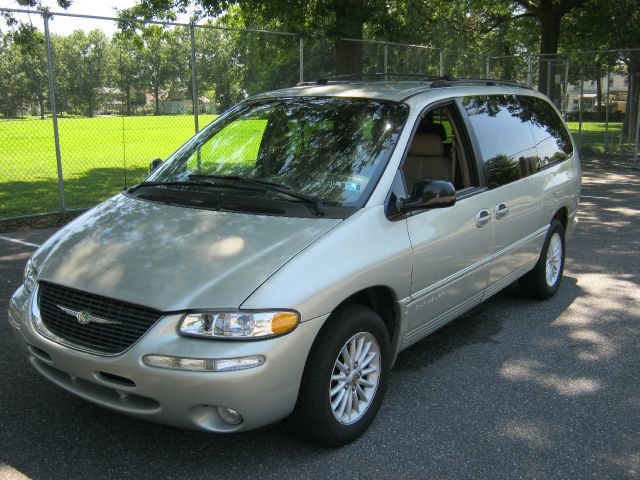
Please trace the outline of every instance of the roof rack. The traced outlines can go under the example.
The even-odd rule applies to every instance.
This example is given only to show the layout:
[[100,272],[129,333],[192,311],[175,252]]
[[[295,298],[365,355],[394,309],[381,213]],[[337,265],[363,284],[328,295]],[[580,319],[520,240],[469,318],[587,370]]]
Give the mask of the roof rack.
[[298,82],[297,86],[327,85],[329,82],[334,83],[344,83],[356,81],[363,81],[363,77],[391,77],[411,77],[421,81],[453,80],[453,77],[448,76],[441,76],[419,73],[394,73],[372,72],[370,73],[365,72],[359,73],[345,74],[319,78],[315,81]]
[[531,87],[527,85],[512,81],[499,79],[479,78],[458,78],[447,75],[443,76],[432,75],[417,73],[379,73],[375,73],[347,74],[321,78],[315,81],[300,82],[296,86],[303,86],[326,85],[330,83],[350,83],[356,81],[363,81],[363,77],[403,77],[413,77],[419,81],[430,81],[429,87],[434,88],[450,87],[464,85],[483,85],[492,86],[497,85],[531,89]]
[[492,86],[496,85],[517,87],[522,88],[531,89],[530,86],[513,81],[497,79],[479,78],[451,78],[447,79],[437,80],[430,85],[433,88],[447,87],[465,85],[483,85]]

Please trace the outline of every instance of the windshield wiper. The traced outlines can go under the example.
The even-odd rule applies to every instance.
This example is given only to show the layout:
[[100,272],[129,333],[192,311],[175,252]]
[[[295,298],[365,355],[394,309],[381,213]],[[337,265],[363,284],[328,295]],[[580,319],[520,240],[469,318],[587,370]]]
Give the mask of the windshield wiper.
[[256,185],[267,186],[273,186],[289,190],[291,190],[291,187],[287,185],[279,183],[267,181],[268,180],[255,179],[237,175],[226,175],[204,174],[191,174],[187,177],[190,179],[193,178],[228,180],[249,183]]
[[[226,180],[245,183],[250,185],[263,187],[265,189],[275,191],[303,201],[314,206],[317,216],[323,216],[326,211],[325,205],[319,197],[308,195],[298,192],[293,191],[289,186],[264,180],[254,179],[237,175],[228,175],[230,176],[207,174],[189,174],[189,179],[193,178]],[[213,184],[213,182],[204,182],[209,184]]]
[[204,182],[182,182],[172,181],[162,182],[148,181],[143,181],[135,185],[134,185],[127,190],[127,192],[131,193],[143,187],[168,186],[187,186],[208,185]]
[[198,186],[201,187],[207,187],[216,186],[226,188],[238,188],[237,186],[231,185],[221,185],[206,181],[190,181],[186,182],[172,181],[162,181],[158,182],[152,181],[143,181],[129,188],[127,192],[131,193],[143,187],[169,186],[188,187]]

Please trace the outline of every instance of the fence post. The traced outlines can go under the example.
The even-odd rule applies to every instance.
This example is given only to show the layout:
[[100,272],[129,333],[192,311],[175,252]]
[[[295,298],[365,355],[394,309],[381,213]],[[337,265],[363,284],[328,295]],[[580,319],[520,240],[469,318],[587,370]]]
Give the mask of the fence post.
[[388,74],[388,45],[386,42],[384,45],[384,64],[383,66],[385,75],[384,78],[386,82],[388,79],[387,72]]
[[300,37],[299,40],[299,81],[300,83],[304,82],[304,41],[302,37]]
[[490,58],[491,57],[487,56],[485,62],[486,77],[484,77],[488,79],[491,78],[490,75]]
[[190,24],[191,61],[192,88],[193,106],[195,128],[195,133],[199,132],[199,98],[197,86],[196,67],[196,58],[195,35],[195,27],[193,21]]
[[582,128],[583,106],[584,83],[583,74],[583,68],[581,65],[580,72],[580,86],[579,109],[579,119],[578,142],[578,148],[580,152],[582,149]]
[[440,60],[439,58],[440,63],[439,67],[440,71],[440,76],[443,77],[444,77],[445,64],[444,53],[444,49],[443,47],[440,51]]
[[632,99],[634,90],[634,86],[635,76],[631,74],[631,70],[629,70],[629,92],[627,116],[628,118],[628,136],[627,145],[631,145],[632,131],[632,122],[630,117],[632,110]]
[[64,189],[60,147],[58,125],[57,120],[57,108],[55,94],[53,71],[49,26],[49,14],[43,14],[46,46],[48,73],[49,81],[51,109],[52,115],[57,166],[59,193],[60,209],[63,214],[65,211]]
[[637,168],[638,154],[639,145],[640,141],[640,97],[638,101],[636,120],[635,133],[635,146],[633,160],[633,169]]
[[533,87],[533,76],[534,78],[533,71],[533,56],[529,54],[528,61],[528,83],[529,87]]
[[568,81],[569,73],[569,61],[567,58],[565,65],[565,72],[563,90],[564,97],[562,101],[562,105],[564,106],[564,114],[565,120],[568,116],[569,102],[568,90],[569,84],[569,79]]
[[608,131],[609,129],[609,113],[610,91],[610,82],[611,80],[610,67],[611,66],[607,65],[607,75],[606,79],[607,85],[606,93],[605,110],[605,144],[604,148],[606,153],[608,153],[609,147],[608,143],[609,139]]
[[551,72],[551,59],[547,60],[547,73],[546,90],[545,95],[547,95],[554,103],[555,105],[555,101],[552,97],[553,91],[551,84],[552,77]]

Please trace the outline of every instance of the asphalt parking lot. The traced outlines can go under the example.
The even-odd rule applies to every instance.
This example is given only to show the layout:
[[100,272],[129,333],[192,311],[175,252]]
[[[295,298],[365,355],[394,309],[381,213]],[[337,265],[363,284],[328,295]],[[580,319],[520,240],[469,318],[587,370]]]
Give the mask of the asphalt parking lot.
[[[514,285],[400,355],[391,375],[388,392],[378,418],[362,438],[341,449],[320,448],[301,441],[283,423],[260,431],[224,436],[175,429],[133,419],[84,402],[41,378],[18,352],[6,320],[0,322],[0,478],[306,478],[416,478],[451,479],[538,478],[543,479],[640,478],[640,171],[621,168],[604,170],[593,163],[585,168],[579,228],[569,243],[564,281],[557,296],[546,302],[527,300]],[[22,267],[35,247],[0,237],[0,310],[6,313],[9,297],[21,281]],[[1,234],[8,238],[38,245],[54,231],[50,229]]]

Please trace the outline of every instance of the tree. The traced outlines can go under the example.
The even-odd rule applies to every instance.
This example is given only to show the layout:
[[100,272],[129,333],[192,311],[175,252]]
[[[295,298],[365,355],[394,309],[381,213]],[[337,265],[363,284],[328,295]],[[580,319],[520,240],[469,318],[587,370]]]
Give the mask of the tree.
[[[273,0],[266,2],[259,0],[195,0],[198,9],[193,15],[197,17],[218,17],[234,7],[239,7],[242,16],[261,22],[263,27],[265,22],[284,30],[303,35],[310,33],[327,36],[335,39],[336,74],[357,74],[362,72],[362,42],[344,41],[343,39],[362,39],[367,24],[379,29],[394,23],[394,16],[389,7],[389,2],[381,0]],[[141,0],[136,6],[121,12],[121,16],[147,19],[156,18],[172,18],[176,12],[185,13],[192,4],[192,0]]]
[[166,52],[168,60],[167,78],[167,86],[170,94],[176,94],[184,96],[186,91],[189,99],[193,98],[191,75],[191,58],[190,35],[189,27],[176,27],[167,31],[166,40]]
[[[0,59],[0,78],[4,75],[4,80],[0,80],[0,86],[7,81],[7,84],[0,91],[5,92],[0,99],[2,106],[3,113],[15,116],[19,108],[24,107],[27,97],[38,103],[41,118],[44,118],[45,100],[45,94],[47,82],[47,68],[44,36],[30,23],[20,22],[11,12],[1,11],[0,16],[11,30],[11,37],[3,37],[3,53],[9,54],[11,58]],[[42,4],[42,0],[15,0],[19,6],[37,9],[43,11],[47,10]],[[71,4],[71,0],[55,0],[58,6],[66,10]],[[6,75],[8,71],[16,62],[20,62],[20,68],[13,74]],[[24,95],[15,95],[20,91],[28,92]],[[19,76],[21,82],[18,87]],[[14,102],[21,101],[19,105]]]
[[[48,10],[42,5],[42,0],[15,0],[18,5],[22,7],[26,7],[44,11]],[[10,12],[0,11],[0,18],[4,19],[8,26],[12,28],[18,25],[24,25],[23,23],[18,21]],[[63,9],[67,9],[71,4],[73,0],[56,0],[56,4]],[[2,33],[1,29],[0,33]]]
[[594,59],[601,58],[601,63],[614,63],[617,59],[626,65],[632,80],[629,84],[627,97],[628,103],[627,113],[623,127],[625,131],[638,131],[637,121],[638,103],[640,99],[640,51],[636,50],[640,36],[640,0],[619,0],[612,2],[605,0],[593,0],[593,8],[582,10],[575,15],[572,24],[575,34],[569,47],[586,50],[603,49],[620,49],[618,58],[611,58],[610,54],[590,55],[587,64],[593,64]]
[[97,109],[101,93],[101,87],[105,86],[107,62],[107,50],[108,40],[102,31],[95,29],[87,33],[80,30],[76,30],[66,37],[60,37],[56,39],[57,47],[55,53],[56,61],[60,66],[56,72],[58,81],[57,86],[61,99],[74,110],[85,113],[88,117],[92,117]]
[[154,111],[156,115],[160,114],[159,104],[160,92],[167,87],[173,72],[173,59],[170,54],[167,44],[169,33],[160,26],[156,25],[146,25],[141,28],[142,53],[141,57],[142,65],[141,64],[143,82],[150,88],[154,97]]
[[[548,67],[557,56],[563,19],[570,13],[578,9],[588,6],[594,0],[517,0],[513,1],[503,0],[471,0],[467,2],[470,10],[470,19],[466,22],[472,24],[475,31],[481,35],[491,32],[505,23],[530,17],[536,19],[539,25],[539,52],[541,59],[538,66],[538,89],[549,96],[553,96],[553,83],[548,84]],[[438,0],[422,0],[427,2],[442,3]]]
[[29,94],[32,100],[38,104],[41,119],[45,119],[45,104],[48,86],[48,71],[45,40],[45,36],[32,25],[28,24],[21,24],[10,34],[20,56],[20,61],[21,71],[26,74],[26,83],[25,87]]
[[0,100],[0,108],[5,115],[13,117],[37,104],[41,118],[44,118],[48,86],[48,74],[44,38],[43,34],[30,24],[19,24],[16,28],[5,34],[0,34],[0,90],[2,94]]
[[28,92],[25,87],[26,74],[21,71],[21,63],[19,53],[9,34],[0,35],[0,93],[0,113],[9,118],[14,118],[18,116],[20,110],[28,97]]
[[196,67],[199,93],[209,92],[211,98],[215,99],[216,107],[221,111],[225,110],[244,98],[243,86],[247,71],[247,67],[242,60],[238,46],[240,33],[235,31],[228,31],[200,28],[195,30],[196,49],[197,53],[196,60]]
[[561,30],[561,23],[564,17],[573,10],[582,7],[591,0],[519,0],[517,3],[525,9],[527,13],[532,15],[538,19],[540,23],[540,43],[539,52],[542,60],[548,60],[539,62],[538,77],[539,90],[548,95],[553,97],[553,84],[549,85],[547,80],[554,72],[549,75],[548,70],[550,66],[550,60],[554,60],[557,56]]
[[144,80],[141,67],[142,61],[142,50],[143,46],[142,41],[137,32],[117,32],[113,37],[111,43],[111,52],[110,56],[112,63],[109,69],[110,83],[117,86],[121,93],[126,115],[132,115],[134,107],[144,105],[145,100],[144,98],[143,85]]

